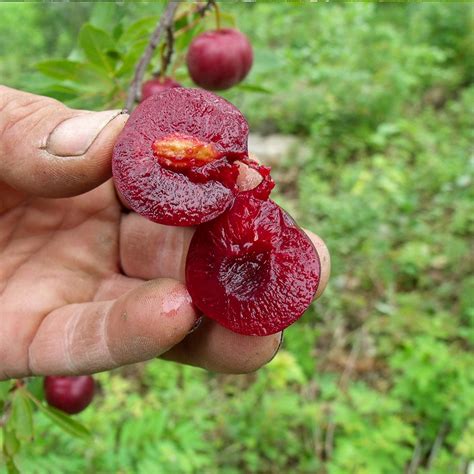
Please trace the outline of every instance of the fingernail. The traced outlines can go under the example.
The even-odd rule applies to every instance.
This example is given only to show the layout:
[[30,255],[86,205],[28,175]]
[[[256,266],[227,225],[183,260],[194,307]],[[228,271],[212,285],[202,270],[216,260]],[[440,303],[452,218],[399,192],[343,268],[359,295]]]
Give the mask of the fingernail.
[[276,356],[279,352],[283,344],[284,336],[284,331],[281,332],[280,340],[275,352],[269,362],[271,362]]
[[111,111],[93,112],[89,112],[67,119],[58,125],[51,133],[47,140],[46,149],[49,153],[58,156],[79,156],[85,154],[94,141],[104,128],[116,117],[123,112],[120,110],[109,110]]
[[201,325],[204,318],[202,317],[204,316],[200,316],[196,321],[193,326],[190,330],[187,335],[189,335],[196,331],[200,326]]

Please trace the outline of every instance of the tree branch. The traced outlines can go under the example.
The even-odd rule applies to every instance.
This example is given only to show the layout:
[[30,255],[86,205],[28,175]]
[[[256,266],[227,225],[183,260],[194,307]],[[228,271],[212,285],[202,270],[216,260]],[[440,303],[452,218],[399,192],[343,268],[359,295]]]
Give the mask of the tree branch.
[[166,30],[166,36],[165,51],[162,57],[162,61],[160,73],[160,76],[164,76],[169,65],[171,61],[174,51],[174,37],[172,25],[170,25]]
[[136,67],[134,77],[131,83],[128,93],[125,107],[129,112],[133,107],[135,101],[139,99],[139,91],[147,67],[150,62],[156,48],[159,44],[164,33],[172,28],[175,14],[180,2],[172,1],[167,4],[167,5],[155,29],[145,50]]

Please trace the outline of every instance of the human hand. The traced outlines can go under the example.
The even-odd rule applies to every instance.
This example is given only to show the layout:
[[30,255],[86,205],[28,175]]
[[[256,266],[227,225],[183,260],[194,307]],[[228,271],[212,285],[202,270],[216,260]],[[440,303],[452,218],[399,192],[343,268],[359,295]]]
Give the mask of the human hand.
[[[237,373],[253,371],[268,362],[279,349],[282,334],[260,337],[238,335],[207,319],[189,336],[198,318],[184,284],[184,264],[193,229],[154,224],[134,213],[126,213],[115,193],[111,178],[111,156],[114,143],[128,117],[119,111],[91,112],[70,109],[55,100],[21,92],[0,85],[0,380],[35,375],[67,375],[92,373],[157,357],[198,366],[215,371]],[[329,256],[323,241],[310,233],[322,260],[321,280],[317,296],[324,290],[329,274]]]

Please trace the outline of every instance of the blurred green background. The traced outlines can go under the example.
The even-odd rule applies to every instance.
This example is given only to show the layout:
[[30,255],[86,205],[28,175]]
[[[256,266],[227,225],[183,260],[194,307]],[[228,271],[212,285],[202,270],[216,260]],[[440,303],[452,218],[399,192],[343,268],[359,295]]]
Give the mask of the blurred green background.
[[[102,395],[78,418],[94,431],[93,443],[70,438],[38,413],[35,441],[24,448],[17,462],[23,473],[144,473],[148,474],[327,473],[332,474],[461,473],[474,464],[474,197],[473,112],[474,108],[473,5],[449,3],[377,4],[241,4],[222,2],[222,11],[236,16],[238,27],[249,35],[255,50],[255,65],[244,85],[224,94],[245,112],[253,131],[261,135],[280,134],[296,136],[290,153],[273,163],[277,184],[277,200],[306,226],[324,237],[333,255],[333,274],[326,293],[297,324],[286,331],[284,345],[278,356],[258,373],[241,376],[225,376],[158,361],[98,375]],[[76,94],[72,85],[52,86],[34,65],[49,58],[81,58],[75,47],[81,25],[88,21],[112,34],[139,19],[159,15],[162,4],[24,4],[4,3],[0,7],[0,82],[14,87],[51,93],[78,107],[101,108],[124,97]],[[183,67],[177,69],[177,76],[188,86]],[[100,82],[92,86],[107,94]],[[141,32],[145,43],[150,31]]]

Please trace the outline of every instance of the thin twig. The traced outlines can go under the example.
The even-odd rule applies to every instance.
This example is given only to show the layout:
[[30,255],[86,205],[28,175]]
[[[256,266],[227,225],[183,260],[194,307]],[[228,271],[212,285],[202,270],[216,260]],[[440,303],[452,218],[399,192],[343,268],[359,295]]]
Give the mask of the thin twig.
[[444,441],[445,436],[448,432],[449,427],[447,422],[444,420],[440,427],[436,438],[430,451],[427,463],[427,470],[430,469]]
[[203,2],[197,2],[195,10],[191,12],[188,10],[182,12],[175,17],[175,20],[178,21],[189,15],[190,13],[194,15],[194,14],[198,14],[202,16],[214,5],[216,0],[207,0],[205,4],[204,5],[200,4]]
[[155,29],[145,50],[136,67],[134,76],[129,89],[125,107],[130,112],[135,102],[135,101],[139,99],[139,92],[147,66],[150,62],[154,52],[161,40],[164,32],[166,32],[172,26],[175,13],[179,5],[179,2],[171,1],[167,5]]
[[203,17],[207,11],[211,9],[213,7],[218,8],[216,0],[208,0],[204,6],[202,6],[196,10],[196,13],[200,15]]
[[415,474],[417,471],[419,467],[421,461],[422,453],[423,452],[421,443],[417,440],[414,450],[410,463],[407,469],[406,474]]
[[177,37],[187,32],[196,26],[205,16],[211,8],[217,5],[215,0],[208,0],[206,4],[202,6],[198,6],[196,10],[191,14],[199,16],[189,23],[181,28],[177,30],[174,36]]
[[160,76],[164,76],[167,70],[172,58],[174,51],[174,44],[173,23],[166,28],[166,37],[165,50],[162,59],[161,65]]

